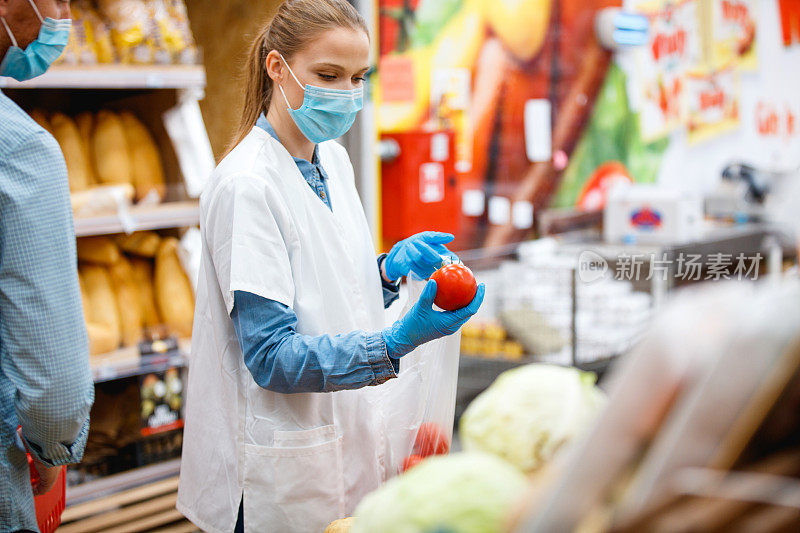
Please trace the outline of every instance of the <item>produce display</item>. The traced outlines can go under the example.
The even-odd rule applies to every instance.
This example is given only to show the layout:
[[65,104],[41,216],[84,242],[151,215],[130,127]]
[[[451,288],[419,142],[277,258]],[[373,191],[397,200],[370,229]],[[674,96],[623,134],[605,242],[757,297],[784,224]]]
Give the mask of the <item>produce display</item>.
[[86,65],[115,63],[130,64],[200,64],[199,52],[190,29],[184,0],[78,0],[71,3],[73,27],[68,44],[58,62],[71,65],[81,64]]
[[591,425],[605,403],[605,395],[595,386],[595,375],[571,368],[532,363],[502,373],[489,388],[478,396],[467,408],[460,420],[460,437],[465,450],[477,450],[494,454],[506,460],[524,472],[534,472],[555,456],[558,451]]
[[517,362],[525,357],[525,348],[519,341],[508,338],[509,333],[501,324],[494,322],[481,322],[473,318],[462,327],[461,335],[461,353],[471,356],[492,359],[505,359]]
[[437,284],[437,290],[434,302],[439,308],[449,311],[460,309],[466,306],[472,301],[476,294],[477,290],[477,283],[474,276],[469,268],[462,264],[456,263],[444,265],[430,276]]
[[[187,276],[178,258],[178,240],[171,237],[162,238],[154,232],[143,232],[125,236],[107,237],[103,236],[79,238],[77,242],[80,281],[91,356],[113,351],[120,346],[135,346],[142,340],[160,338],[166,335],[175,335],[183,338],[190,337],[194,311],[194,295]],[[121,252],[117,242],[123,243],[126,253]],[[157,240],[155,253],[153,249],[153,241]]]
[[519,498],[524,495],[527,484],[525,477],[520,471],[498,457],[480,452],[466,452],[430,458],[402,475],[392,479],[363,499],[355,510],[351,533],[369,533],[379,531],[384,533],[448,531],[463,533],[482,533],[502,531],[506,519]]
[[135,115],[126,110],[119,114],[109,110],[102,110],[95,114],[84,112],[73,118],[61,113],[55,113],[49,117],[42,110],[32,110],[31,117],[54,135],[62,150],[66,163],[74,210],[93,202],[91,195],[81,193],[98,192],[102,186],[123,186],[129,199],[134,199],[138,202],[157,203],[163,200],[166,194],[165,174],[159,149],[150,131]]

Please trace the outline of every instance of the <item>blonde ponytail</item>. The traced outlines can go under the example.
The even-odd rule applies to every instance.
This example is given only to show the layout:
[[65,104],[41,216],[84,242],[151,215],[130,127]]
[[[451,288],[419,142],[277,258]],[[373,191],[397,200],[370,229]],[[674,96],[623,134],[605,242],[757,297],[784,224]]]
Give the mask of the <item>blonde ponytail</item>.
[[346,28],[363,31],[368,34],[366,22],[356,9],[345,0],[286,0],[266,27],[253,42],[250,48],[246,65],[245,99],[238,128],[233,140],[226,153],[242,141],[254,127],[260,115],[267,112],[274,92],[273,83],[266,70],[266,58],[270,51],[277,50],[288,61],[318,35],[327,30],[338,28]]

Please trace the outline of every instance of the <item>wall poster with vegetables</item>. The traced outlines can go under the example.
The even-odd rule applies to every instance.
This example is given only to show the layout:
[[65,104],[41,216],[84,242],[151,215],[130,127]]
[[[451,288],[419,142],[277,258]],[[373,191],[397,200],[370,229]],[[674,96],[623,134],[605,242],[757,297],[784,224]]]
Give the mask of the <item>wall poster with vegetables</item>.
[[[456,134],[456,172],[462,197],[470,200],[469,216],[462,213],[456,246],[462,250],[517,241],[531,234],[535,210],[550,204],[562,173],[591,114],[610,63],[610,54],[596,43],[593,29],[595,14],[601,8],[621,5],[621,0],[419,0],[379,0],[379,60],[376,93],[379,131],[384,134],[449,129]],[[526,146],[526,140],[536,139],[537,147]]]
[[[705,193],[717,186],[723,167],[739,159],[762,165],[800,163],[794,118],[800,106],[800,32],[794,30],[800,11],[796,0],[449,0],[377,0],[380,14],[379,37],[380,56],[375,94],[380,134],[450,129],[456,136],[456,171],[462,206],[455,249],[464,250],[513,243],[534,235],[534,216],[544,208],[575,208],[589,212],[603,208],[607,191],[618,182],[658,183]],[[647,17],[649,28],[646,45],[612,53],[600,46],[595,35],[595,19],[600,9],[618,6]],[[787,131],[765,151],[765,130]]]

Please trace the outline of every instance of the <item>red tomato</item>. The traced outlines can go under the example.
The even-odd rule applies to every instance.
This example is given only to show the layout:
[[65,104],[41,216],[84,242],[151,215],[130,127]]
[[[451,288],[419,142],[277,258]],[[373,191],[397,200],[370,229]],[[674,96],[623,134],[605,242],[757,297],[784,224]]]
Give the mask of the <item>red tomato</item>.
[[614,186],[620,182],[631,183],[633,182],[625,165],[618,161],[606,161],[598,166],[584,185],[577,201],[577,206],[580,211],[596,211],[604,208],[608,191]]
[[437,284],[437,290],[434,302],[439,308],[449,311],[460,309],[466,306],[472,301],[476,294],[477,290],[477,284],[474,276],[469,268],[461,264],[448,264],[436,271],[431,277]]
[[403,462],[401,469],[402,472],[405,472],[411,468],[422,462],[424,458],[421,456],[416,454],[412,454],[407,457]]
[[427,422],[422,424],[416,436],[414,449],[419,456],[426,457],[433,455],[443,455],[449,452],[450,445],[446,437],[437,425],[431,422]]

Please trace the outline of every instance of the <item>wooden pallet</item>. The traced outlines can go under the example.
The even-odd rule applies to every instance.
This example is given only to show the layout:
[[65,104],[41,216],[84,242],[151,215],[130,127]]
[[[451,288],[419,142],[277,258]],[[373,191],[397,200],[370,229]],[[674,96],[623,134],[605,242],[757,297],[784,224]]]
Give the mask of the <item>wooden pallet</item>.
[[59,533],[93,533],[97,532],[116,533],[156,532],[167,533],[189,533],[200,531],[175,509],[177,496],[178,476],[116,493],[84,503],[68,507],[62,515],[62,526],[58,529]]

